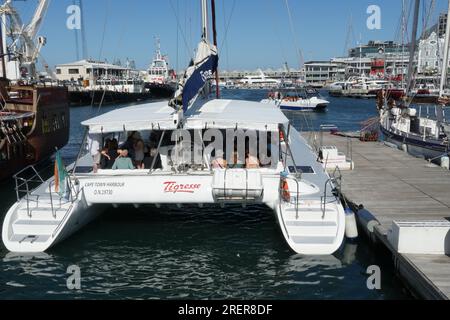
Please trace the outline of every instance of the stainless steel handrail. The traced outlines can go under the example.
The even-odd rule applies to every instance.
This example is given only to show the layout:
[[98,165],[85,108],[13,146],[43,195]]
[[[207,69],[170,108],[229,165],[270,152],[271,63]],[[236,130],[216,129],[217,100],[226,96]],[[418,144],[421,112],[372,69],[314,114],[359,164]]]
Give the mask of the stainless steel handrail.
[[327,187],[329,183],[331,187],[331,183],[332,179],[331,178],[327,180],[324,187],[324,195],[322,197],[321,204],[322,214],[323,212],[322,219],[326,218],[325,217],[326,212],[327,196],[328,198]]
[[55,230],[52,235],[52,238],[56,237],[55,236],[61,228],[64,223],[66,220],[69,213],[72,209],[73,207],[73,203],[68,210],[66,212],[63,218]]
[[[326,210],[327,199],[328,197],[327,186],[330,185],[331,189],[334,190],[338,190],[338,191],[340,195],[340,182],[342,178],[342,174],[339,178],[333,177],[327,180],[325,184],[324,190],[324,194],[321,201],[321,208],[323,212],[322,220],[323,219],[325,218]],[[339,185],[337,188],[332,184],[338,184],[338,180],[339,181]],[[340,170],[341,169],[337,168],[339,171],[340,173]]]
[[52,183],[53,185],[55,181],[51,181],[49,184],[49,190],[50,200],[51,204],[52,214],[55,220],[57,218],[56,211],[55,212],[53,203],[52,188]]
[[[44,183],[44,181],[38,172],[33,165],[30,165],[20,171],[13,176],[15,183],[15,190],[18,203],[21,199],[21,193],[25,193],[25,197],[27,204],[27,214],[31,219],[32,215],[30,209],[30,200],[31,192],[29,184],[32,182],[40,183]],[[30,170],[30,169],[35,173],[28,179],[21,177],[22,174]],[[25,186],[25,190],[21,189]],[[37,200],[39,197],[37,195]]]
[[284,179],[288,180],[292,180],[295,181],[297,190],[296,201],[295,206],[296,204],[296,218],[298,221],[299,215],[299,203],[300,193],[299,195],[300,186],[299,181],[295,178],[287,177]]

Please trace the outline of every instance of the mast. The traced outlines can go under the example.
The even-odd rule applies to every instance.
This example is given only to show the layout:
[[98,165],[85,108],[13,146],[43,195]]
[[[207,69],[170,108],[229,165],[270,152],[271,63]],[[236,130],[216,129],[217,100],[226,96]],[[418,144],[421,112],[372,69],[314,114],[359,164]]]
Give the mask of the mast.
[[401,81],[401,88],[404,89],[404,72],[405,68],[404,67],[405,47],[405,43],[406,25],[406,9],[405,0],[402,0],[402,46],[401,65],[401,71],[402,69],[401,76],[402,76]]
[[360,33],[359,49],[359,70],[361,78],[363,76],[362,65],[362,36]]
[[7,78],[6,67],[5,59],[4,40],[3,33],[4,35],[3,28],[3,24],[0,24],[0,52],[2,67],[2,76],[5,80]]
[[208,14],[207,10],[208,6],[207,0],[201,0],[202,14],[202,39],[199,44],[195,56],[190,65],[186,70],[183,77],[180,81],[178,89],[175,94],[173,99],[168,103],[178,111],[178,115],[181,115],[180,119],[175,121],[181,120],[184,111],[185,113],[194,103],[201,92],[209,82],[209,81],[217,71],[218,59],[217,48],[208,42]]
[[[440,84],[439,99],[443,98],[444,92],[444,88],[446,84],[447,80],[449,60],[449,53],[450,31],[450,0],[448,2],[447,23],[445,36],[444,53],[444,58],[443,56],[441,75]],[[446,122],[443,107],[446,103],[439,100],[435,108],[436,117],[438,124],[442,124]],[[440,127],[441,130],[446,131],[444,128]]]
[[209,40],[208,27],[208,7],[207,0],[201,0],[202,14],[202,39],[207,41]]
[[415,0],[414,13],[413,27],[411,40],[410,49],[409,63],[408,70],[407,93],[411,92],[413,84],[414,61],[414,59],[416,48],[417,35],[419,18],[420,2],[420,0]]
[[440,90],[439,94],[440,98],[442,98],[444,91],[444,87],[447,81],[448,68],[449,60],[449,53],[450,31],[450,0],[448,2],[449,8],[448,6],[447,21],[444,49],[444,55],[442,65],[441,79],[440,86]]
[[[216,15],[215,0],[211,0],[212,21],[213,36],[214,46],[218,47],[217,36],[216,19]],[[219,76],[219,72],[220,71],[216,70],[215,78],[216,82],[216,98],[219,99],[220,97],[220,89],[219,85],[220,81]]]

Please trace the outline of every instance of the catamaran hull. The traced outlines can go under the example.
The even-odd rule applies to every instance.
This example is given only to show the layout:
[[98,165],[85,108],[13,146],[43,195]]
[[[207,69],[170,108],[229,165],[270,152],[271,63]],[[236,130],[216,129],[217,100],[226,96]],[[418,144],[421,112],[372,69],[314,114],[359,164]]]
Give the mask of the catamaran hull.
[[[61,222],[57,218],[47,217],[39,219],[39,217],[25,217],[17,218],[20,214],[20,202],[16,203],[7,213],[3,226],[2,235],[2,239],[5,246],[10,252],[19,253],[40,253],[46,251],[67,239],[98,217],[103,211],[101,207],[97,206],[88,206],[82,199],[74,202],[70,209],[64,216],[60,214]],[[44,220],[48,224],[43,224]],[[17,224],[20,220],[21,224]]]
[[280,108],[281,110],[294,111],[325,111],[328,106],[328,104],[317,104],[319,105],[311,106],[293,106],[281,105]]
[[386,141],[395,144],[399,149],[404,150],[405,145],[407,149],[406,151],[413,156],[423,158],[428,160],[433,159],[439,161],[441,157],[449,153],[448,146],[443,145],[439,143],[428,140],[425,140],[414,137],[408,137],[396,134],[388,130],[381,126],[381,130],[383,134]]
[[281,202],[276,209],[276,213],[281,231],[289,247],[296,253],[306,255],[330,255],[336,252],[341,246],[344,241],[345,233],[345,213],[340,202],[328,203],[323,210],[321,202],[303,202],[300,207],[296,209],[295,205]]

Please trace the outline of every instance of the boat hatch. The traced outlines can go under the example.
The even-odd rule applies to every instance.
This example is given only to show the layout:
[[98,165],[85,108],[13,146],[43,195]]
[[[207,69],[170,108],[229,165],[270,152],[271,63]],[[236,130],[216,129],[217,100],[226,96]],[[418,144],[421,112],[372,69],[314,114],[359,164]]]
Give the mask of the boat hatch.
[[213,194],[216,200],[225,202],[232,201],[257,201],[262,198],[264,189],[261,175],[258,171],[242,169],[231,169],[229,170],[216,170],[214,173],[214,177],[212,186]]
[[289,166],[289,172],[292,173],[300,172],[304,174],[315,174],[315,173],[314,169],[310,166]]

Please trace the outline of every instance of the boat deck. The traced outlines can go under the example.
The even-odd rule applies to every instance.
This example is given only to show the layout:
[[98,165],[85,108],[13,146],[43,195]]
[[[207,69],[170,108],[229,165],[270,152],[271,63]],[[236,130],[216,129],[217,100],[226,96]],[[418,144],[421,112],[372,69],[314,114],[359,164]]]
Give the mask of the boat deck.
[[[450,172],[418,158],[413,157],[399,150],[387,146],[379,142],[362,142],[357,139],[352,139],[352,157],[355,164],[355,171],[342,171],[343,176],[342,189],[344,196],[355,205],[362,205],[379,221],[380,225],[375,227],[374,238],[385,245],[392,252],[396,266],[401,276],[415,292],[424,298],[433,299],[450,299],[450,257],[443,255],[405,255],[395,252],[387,240],[387,232],[394,220],[412,221],[450,219]],[[323,140],[324,145],[337,146],[341,152],[347,152],[348,138],[324,133]]]

